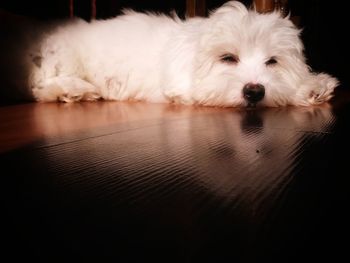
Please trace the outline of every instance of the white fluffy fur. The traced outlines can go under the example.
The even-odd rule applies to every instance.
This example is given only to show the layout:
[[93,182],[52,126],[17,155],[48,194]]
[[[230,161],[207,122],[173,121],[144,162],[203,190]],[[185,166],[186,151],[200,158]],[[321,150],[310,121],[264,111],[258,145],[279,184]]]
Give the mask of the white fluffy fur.
[[[144,100],[152,102],[170,102],[216,106],[248,106],[242,94],[243,86],[248,83],[259,83],[265,87],[265,96],[258,104],[264,106],[307,105],[320,104],[330,99],[338,81],[329,75],[312,73],[305,62],[302,43],[299,37],[300,32],[288,18],[282,18],[279,13],[260,14],[248,9],[238,1],[231,1],[216,10],[207,18],[192,18],[183,21],[176,17],[127,11],[121,16],[107,20],[87,22],[79,20],[60,26],[42,40],[35,57],[40,59],[40,63],[32,63],[33,67],[30,80],[30,86],[36,99],[40,101],[64,101],[95,100],[101,98],[108,100]],[[234,54],[240,60],[236,63],[223,62],[220,57],[226,53]],[[273,56],[278,64],[268,65],[264,64]]]

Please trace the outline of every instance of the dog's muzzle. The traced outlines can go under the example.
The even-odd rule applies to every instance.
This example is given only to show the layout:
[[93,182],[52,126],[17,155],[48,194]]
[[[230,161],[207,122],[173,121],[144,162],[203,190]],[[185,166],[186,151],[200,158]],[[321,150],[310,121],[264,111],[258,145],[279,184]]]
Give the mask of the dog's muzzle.
[[243,88],[243,95],[244,99],[248,102],[249,105],[255,105],[264,98],[265,94],[265,89],[263,85],[259,84],[247,83]]

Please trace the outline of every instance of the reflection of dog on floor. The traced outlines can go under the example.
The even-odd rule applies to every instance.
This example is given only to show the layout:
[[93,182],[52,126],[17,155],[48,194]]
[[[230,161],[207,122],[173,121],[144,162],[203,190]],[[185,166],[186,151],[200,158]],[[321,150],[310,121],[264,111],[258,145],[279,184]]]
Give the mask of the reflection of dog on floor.
[[123,15],[112,19],[87,23],[81,20],[76,20],[60,26],[46,35],[30,53],[30,62],[32,66],[29,84],[37,101],[71,101],[104,99],[111,100],[144,100],[154,102],[174,102],[184,104],[195,104],[217,106],[237,106],[260,105],[264,106],[309,105],[320,104],[330,99],[337,84],[336,79],[324,73],[318,74],[311,72],[305,62],[302,43],[299,37],[299,32],[288,18],[283,18],[276,12],[269,14],[260,14],[246,9],[244,5],[236,1],[230,1],[210,14],[209,18],[196,18],[181,20],[177,16],[171,17],[161,15],[137,13],[133,11],[125,11]]
[[[276,108],[233,110],[229,112],[219,112],[200,118],[193,118],[184,123],[175,123],[188,133],[177,131],[173,137],[169,135],[167,146],[168,156],[176,156],[183,168],[187,164],[190,169],[198,169],[194,173],[196,179],[200,180],[200,185],[215,195],[227,201],[227,207],[240,205],[241,213],[255,214],[264,213],[278,202],[290,183],[308,161],[300,158],[305,150],[313,148],[313,144],[332,133],[336,120],[328,104],[320,106],[308,107],[284,107]],[[178,129],[174,127],[169,127],[169,131]],[[146,156],[138,158],[147,160]],[[208,129],[204,127],[216,127]],[[172,142],[170,148],[168,142]],[[180,153],[184,156],[179,158]],[[159,159],[157,163],[161,163]]]

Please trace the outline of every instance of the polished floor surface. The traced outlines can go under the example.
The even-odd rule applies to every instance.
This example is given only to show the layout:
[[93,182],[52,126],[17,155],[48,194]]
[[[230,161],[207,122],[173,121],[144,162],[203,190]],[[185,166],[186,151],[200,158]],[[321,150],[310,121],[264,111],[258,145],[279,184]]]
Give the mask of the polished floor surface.
[[349,194],[350,100],[348,95],[340,94],[331,104],[308,108],[296,107],[261,109],[225,109],[138,103],[105,102],[68,104],[26,104],[0,107],[0,157],[2,186],[3,256],[10,256],[9,262],[29,261],[38,262],[296,262],[317,262],[322,259],[328,262],[347,262],[349,242]]

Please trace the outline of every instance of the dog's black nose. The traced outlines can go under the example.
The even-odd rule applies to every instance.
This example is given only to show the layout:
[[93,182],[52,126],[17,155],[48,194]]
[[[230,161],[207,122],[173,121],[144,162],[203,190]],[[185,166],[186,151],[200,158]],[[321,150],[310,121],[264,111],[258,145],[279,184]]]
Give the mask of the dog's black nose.
[[251,104],[255,104],[263,99],[265,94],[265,89],[263,85],[259,84],[247,83],[243,88],[243,95],[244,99],[248,101]]

